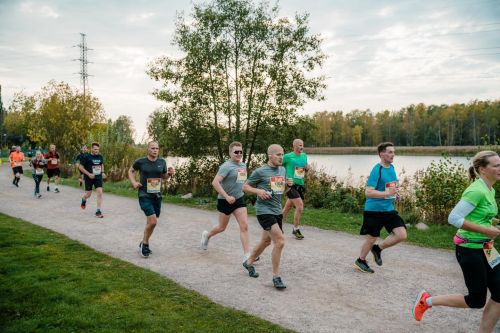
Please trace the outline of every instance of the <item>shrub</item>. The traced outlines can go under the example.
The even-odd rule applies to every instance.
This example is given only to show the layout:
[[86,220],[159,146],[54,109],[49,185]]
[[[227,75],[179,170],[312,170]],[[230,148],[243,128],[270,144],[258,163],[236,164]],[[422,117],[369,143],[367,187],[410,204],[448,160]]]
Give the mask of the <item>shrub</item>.
[[444,224],[447,223],[447,217],[449,213],[460,199],[462,193],[468,185],[469,182],[465,168],[458,163],[452,162],[450,158],[446,157],[444,159],[432,163],[426,170],[418,172],[415,176],[416,190],[415,188],[416,202],[420,216],[428,223]]

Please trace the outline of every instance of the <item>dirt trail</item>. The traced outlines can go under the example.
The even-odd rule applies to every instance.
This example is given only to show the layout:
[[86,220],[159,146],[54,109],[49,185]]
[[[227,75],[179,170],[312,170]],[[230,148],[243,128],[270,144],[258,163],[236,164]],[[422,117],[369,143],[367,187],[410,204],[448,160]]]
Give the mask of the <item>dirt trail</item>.
[[[362,237],[304,226],[305,239],[299,242],[291,237],[291,225],[285,225],[286,242],[282,262],[282,277],[287,286],[286,291],[279,292],[272,287],[270,249],[266,250],[255,267],[261,276],[255,279],[249,277],[241,264],[242,255],[237,224],[232,219],[227,230],[211,240],[207,251],[199,250],[200,232],[217,224],[217,213],[174,205],[163,205],[159,224],[150,242],[154,254],[147,260],[138,256],[137,249],[142,233],[145,219],[136,199],[105,194],[103,206],[104,219],[96,219],[93,215],[95,208],[95,194],[89,199],[86,211],[79,208],[81,193],[79,189],[62,186],[59,194],[47,193],[43,182],[41,199],[33,199],[34,182],[30,178],[23,177],[19,189],[10,185],[10,171],[5,164],[0,170],[0,211],[61,233],[104,253],[159,273],[207,296],[217,303],[239,309],[297,331],[306,332],[475,332],[479,325],[482,310],[435,308],[428,312],[420,324],[413,320],[410,310],[415,296],[423,286],[433,293],[462,293],[466,291],[461,272],[452,251],[432,250],[403,244],[384,252],[384,264],[381,268],[373,264],[376,274],[363,274],[353,269],[353,261],[357,257]],[[252,246],[258,241],[262,230],[253,216],[249,220]]]

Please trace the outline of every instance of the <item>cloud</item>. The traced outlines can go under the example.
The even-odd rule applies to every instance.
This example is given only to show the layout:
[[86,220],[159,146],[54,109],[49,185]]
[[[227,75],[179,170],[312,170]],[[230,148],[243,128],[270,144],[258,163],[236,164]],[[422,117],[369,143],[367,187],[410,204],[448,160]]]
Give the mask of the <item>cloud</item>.
[[21,3],[20,8],[21,12],[25,14],[34,15],[56,19],[60,17],[59,13],[56,12],[56,10],[47,5],[43,5],[39,6],[32,2],[23,2],[25,3]]
[[148,21],[156,15],[156,14],[151,12],[147,12],[147,13],[134,14],[127,16],[126,21],[129,23],[133,24],[144,23]]
[[377,14],[378,16],[383,17],[389,17],[393,16],[393,15],[395,11],[393,7],[384,7],[378,11]]

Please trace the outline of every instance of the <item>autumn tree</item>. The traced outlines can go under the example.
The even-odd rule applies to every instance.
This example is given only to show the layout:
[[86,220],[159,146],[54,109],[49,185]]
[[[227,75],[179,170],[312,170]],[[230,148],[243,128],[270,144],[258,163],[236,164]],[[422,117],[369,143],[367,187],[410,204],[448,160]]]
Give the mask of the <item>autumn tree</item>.
[[171,151],[180,155],[195,156],[215,155],[222,161],[229,142],[236,140],[243,142],[245,160],[249,161],[256,152],[262,153],[269,143],[289,143],[284,141],[295,126],[299,127],[305,122],[296,112],[309,100],[322,99],[321,93],[325,87],[323,76],[313,74],[323,63],[325,56],[320,49],[321,38],[310,33],[308,14],[296,14],[294,18],[280,17],[276,6],[270,8],[266,2],[257,3],[249,0],[215,0],[206,4],[195,4],[189,19],[181,15],[177,18],[174,44],[185,54],[180,58],[160,57],[149,66],[148,73],[153,79],[163,83],[163,87],[154,92],[155,96],[166,103],[162,109],[155,112],[150,118],[149,130],[150,135],[161,142],[168,143]]

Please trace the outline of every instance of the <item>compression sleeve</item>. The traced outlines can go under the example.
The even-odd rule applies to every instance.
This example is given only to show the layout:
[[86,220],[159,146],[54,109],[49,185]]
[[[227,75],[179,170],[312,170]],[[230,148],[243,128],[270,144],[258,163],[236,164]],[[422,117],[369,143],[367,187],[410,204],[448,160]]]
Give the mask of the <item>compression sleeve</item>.
[[466,216],[472,212],[475,208],[476,207],[472,204],[464,200],[460,200],[450,213],[448,219],[448,223],[456,227],[457,228],[461,228],[463,225]]

